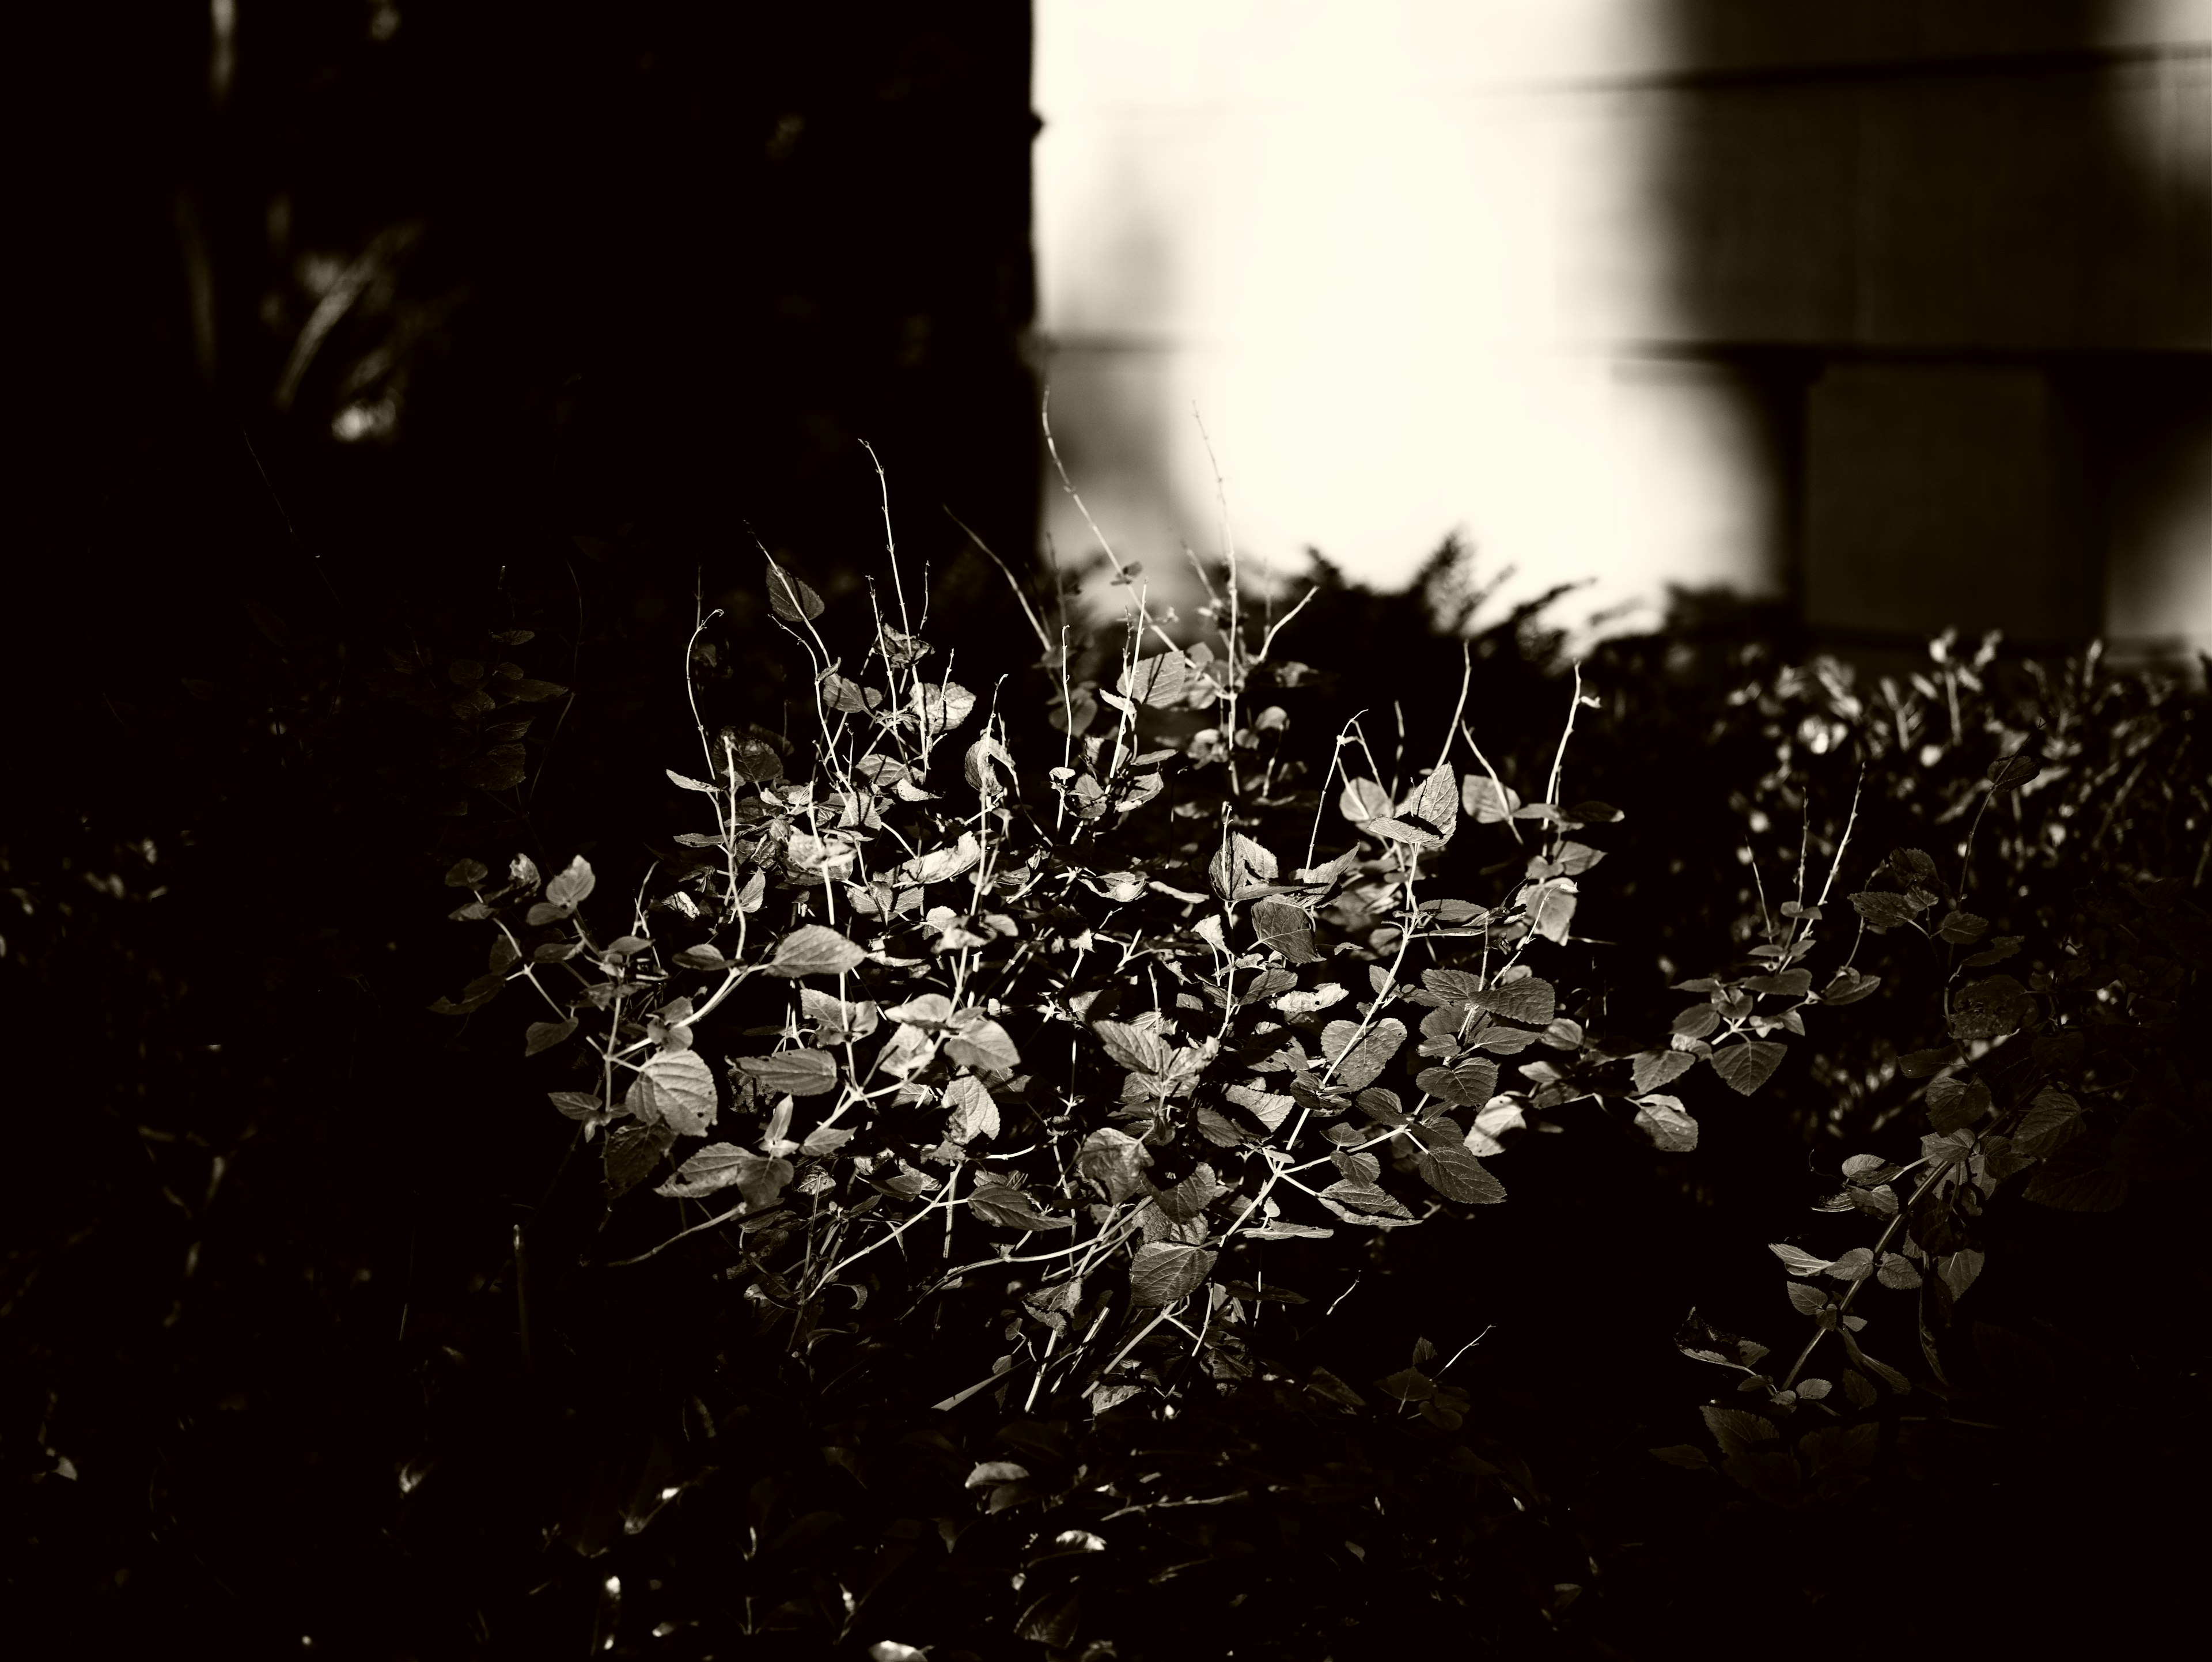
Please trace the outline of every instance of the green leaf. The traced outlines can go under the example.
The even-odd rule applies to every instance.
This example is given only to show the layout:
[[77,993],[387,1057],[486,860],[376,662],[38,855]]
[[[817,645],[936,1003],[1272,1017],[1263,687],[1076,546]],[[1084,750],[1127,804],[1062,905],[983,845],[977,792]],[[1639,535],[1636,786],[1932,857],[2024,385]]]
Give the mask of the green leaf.
[[1556,1014],[1555,988],[1548,981],[1533,976],[1501,983],[1485,991],[1477,991],[1467,995],[1471,1006],[1521,1023],[1540,1027],[1551,1023]]
[[1938,937],[1953,945],[1967,945],[1978,939],[1987,930],[1989,920],[1961,910],[1953,910],[1944,917],[1937,929]]
[[1224,1192],[1224,1188],[1210,1164],[1201,1163],[1187,1177],[1173,1187],[1157,1195],[1154,1204],[1162,1214],[1177,1223],[1187,1223],[1197,1218],[1214,1198]]
[[1689,1470],[1702,1470],[1710,1468],[1712,1463],[1703,1449],[1687,1444],[1651,1448],[1649,1452],[1656,1458],[1670,1465]]
[[1725,1455],[1731,1456],[1754,1452],[1757,1445],[1775,1440],[1778,1434],[1771,1422],[1761,1415],[1749,1411],[1706,1404],[1699,1409],[1705,1424]]
[[976,1464],[963,1482],[963,1488],[971,1489],[1024,1481],[1031,1476],[1029,1470],[1017,1463],[1007,1461],[987,1461]]
[[1565,875],[1578,876],[1593,868],[1605,858],[1605,851],[1595,849],[1578,842],[1566,841],[1560,844],[1556,855],[1556,868]]
[[503,681],[498,683],[498,691],[507,698],[525,702],[539,702],[566,693],[568,690],[565,685],[532,678]]
[[1965,985],[1954,995],[1948,1028],[1953,1038],[1962,1041],[2002,1038],[2014,1032],[2033,1014],[2033,1002],[2020,983],[2009,975],[1996,975]]
[[1863,1281],[1871,1272],[1874,1265],[1874,1256],[1870,1249],[1859,1247],[1850,1250],[1828,1267],[1825,1273],[1832,1278],[1849,1282]]
[[672,961],[677,967],[708,971],[729,969],[732,965],[712,944],[702,943],[684,949],[674,955]]
[[1267,1092],[1247,1085],[1231,1084],[1224,1088],[1224,1095],[1229,1101],[1249,1112],[1271,1133],[1279,1129],[1297,1105],[1295,1099],[1288,1095]]
[[1811,990],[1811,976],[1809,971],[1802,968],[1793,968],[1774,973],[1750,977],[1740,983],[1746,990],[1757,994],[1802,998]]
[[1356,825],[1366,828],[1375,821],[1390,817],[1392,806],[1388,792],[1378,782],[1366,778],[1348,779],[1340,794],[1339,809],[1343,817]]
[[1689,1053],[1668,1050],[1639,1051],[1632,1060],[1632,1087],[1636,1094],[1642,1095],[1670,1082],[1689,1070],[1697,1058]]
[[655,1055],[644,1066],[641,1077],[649,1083],[659,1118],[683,1135],[701,1135],[712,1125],[717,1111],[717,1095],[713,1075],[706,1062],[693,1050],[666,1050]]
[[1130,1272],[1131,1304],[1142,1306],[1164,1306],[1176,1303],[1202,1285],[1216,1261],[1218,1253],[1181,1243],[1156,1242],[1139,1248],[1132,1263]]
[[1922,1078],[1936,1073],[1958,1061],[1962,1053],[1957,1044],[1948,1045],[1906,1053],[1899,1059],[1898,1072],[1906,1078]]
[[655,1192],[672,1198],[697,1199],[734,1185],[738,1188],[750,1210],[763,1210],[774,1204],[793,1176],[793,1167],[784,1160],[760,1155],[728,1143],[714,1143],[699,1149]]
[[1449,1120],[1436,1127],[1420,1127],[1417,1132],[1427,1147],[1415,1158],[1417,1173],[1429,1186],[1449,1199],[1463,1203],[1485,1204],[1502,1202],[1507,1197],[1504,1188],[1471,1153]]
[[1786,1046],[1772,1041],[1751,1041],[1717,1048],[1707,1059],[1728,1085],[1742,1095],[1751,1095],[1771,1077],[1786,1055]]
[[[1381,1088],[1368,1088],[1358,1093],[1355,1100],[1362,1111],[1378,1122],[1392,1127],[1406,1127],[1414,1123],[1404,1111],[1402,1102],[1395,1092]],[[1340,1133],[1348,1133],[1347,1141],[1364,1141],[1361,1132],[1346,1126],[1329,1127],[1329,1134],[1334,1140]]]
[[1280,953],[1289,962],[1301,964],[1322,961],[1325,955],[1316,947],[1312,920],[1303,909],[1282,900],[1270,898],[1259,901],[1252,910],[1253,928],[1261,946]]
[[1421,1070],[1415,1081],[1419,1089],[1439,1100],[1457,1106],[1482,1107],[1497,1093],[1498,1065],[1486,1058],[1471,1058],[1448,1068],[1431,1068]]
[[866,958],[866,953],[830,927],[811,923],[796,929],[779,944],[767,972],[781,977],[795,977],[815,974],[833,975],[850,971]]
[[1079,1175],[1099,1187],[1110,1203],[1118,1204],[1135,1196],[1152,1193],[1153,1185],[1143,1172],[1152,1163],[1151,1156],[1139,1140],[1113,1128],[1102,1128],[1091,1131],[1077,1151],[1076,1164]]
[[886,698],[883,689],[866,687],[835,672],[825,672],[818,682],[825,706],[842,714],[866,714],[882,705]]
[[935,735],[957,728],[972,711],[977,701],[975,694],[960,684],[948,680],[942,683],[915,683],[908,700],[926,733]]
[[1820,1259],[1793,1245],[1786,1244],[1770,1244],[1770,1249],[1784,1263],[1791,1275],[1803,1276],[1817,1275],[1828,1269],[1833,1261]]
[[1925,1091],[1931,1125],[1939,1133],[1947,1135],[1978,1123],[1995,1105],[1987,1085],[1952,1076],[1932,1080]]
[[808,622],[822,614],[825,605],[820,595],[799,578],[771,560],[766,565],[766,584],[774,616],[787,623]]
[[975,1215],[989,1224],[1030,1232],[1073,1228],[1073,1220],[1068,1217],[1048,1215],[1038,1210],[1023,1190],[1002,1181],[985,1179],[969,1194],[967,1202]]
[[1485,984],[1479,977],[1463,971],[1430,968],[1423,971],[1422,980],[1425,989],[1437,999],[1445,1002],[1464,1002],[1482,991]]
[[1376,1381],[1377,1387],[1388,1396],[1402,1403],[1419,1403],[1429,1400],[1437,1394],[1436,1383],[1417,1368],[1409,1367]]
[[1168,651],[1139,661],[1120,674],[1115,684],[1118,691],[1127,697],[1154,708],[1170,708],[1182,701],[1191,690],[1194,676],[1191,661],[1181,651]]
[[605,1185],[609,1200],[617,1199],[645,1179],[677,1140],[677,1132],[670,1125],[635,1122],[618,1126],[607,1134],[604,1154]]
[[1436,832],[1441,841],[1449,842],[1455,831],[1459,807],[1459,788],[1449,767],[1441,767],[1431,771],[1412,799],[1407,810]]
[[2027,1157],[2040,1159],[2051,1155],[2084,1129],[2083,1113],[2077,1101],[2067,1093],[2048,1089],[2040,1092],[2027,1110],[2012,1139],[2014,1148]]
[[1567,943],[1571,922],[1578,904],[1577,888],[1572,879],[1558,878],[1536,885],[1524,893],[1531,929],[1537,934],[1561,945]]
[[1386,839],[1422,849],[1442,848],[1443,839],[1415,821],[1387,815],[1367,822],[1364,828],[1370,833]]
[[1468,776],[1462,784],[1462,808],[1480,823],[1492,824],[1510,820],[1522,805],[1521,797],[1510,788],[1486,776]]
[[1978,1278],[1986,1261],[1986,1253],[1976,1249],[1961,1249],[1936,1260],[1939,1275],[1954,1300],[1962,1297]]
[[945,1053],[953,1062],[981,1071],[1009,1075],[1020,1062],[1019,1052],[1002,1025],[985,1015],[981,1009],[972,1008],[955,1014],[945,1044]]
[[2070,1148],[2046,1160],[2031,1172],[2025,1191],[2027,1200],[2054,1209],[2100,1214],[2117,1209],[2126,1201],[2129,1179]]
[[1922,908],[1914,906],[1904,895],[1887,891],[1869,891],[1850,896],[1851,903],[1869,928],[1879,933],[1885,933],[1890,928],[1908,923]]
[[1401,1201],[1377,1184],[1346,1178],[1332,1184],[1320,1192],[1319,1196],[1333,1213],[1350,1222],[1375,1225],[1376,1214],[1387,1220],[1412,1221],[1412,1214]]
[[1826,1308],[1828,1301],[1827,1295],[1819,1288],[1799,1282],[1786,1282],[1786,1291],[1791,1306],[1801,1316],[1815,1316]]
[[1702,1003],[1687,1008],[1678,1013],[1672,1024],[1672,1032],[1685,1038],[1699,1039],[1707,1038],[1721,1026],[1721,1017],[1717,1009],[1710,1003]]
[[998,1106],[983,1082],[971,1075],[963,1075],[948,1083],[943,1096],[949,1112],[945,1137],[948,1141],[963,1144],[980,1137],[994,1137],[1001,1128]]
[[1696,1149],[1698,1139],[1698,1126],[1678,1099],[1670,1095],[1648,1095],[1638,1099],[1635,1125],[1646,1134],[1661,1152],[1686,1153]]
[[1898,1253],[1887,1252],[1882,1255],[1877,1274],[1881,1285],[1896,1290],[1911,1290],[1922,1286],[1922,1276],[1911,1260]]
[[577,1019],[571,1017],[559,1023],[538,1022],[530,1024],[526,1033],[526,1057],[535,1055],[564,1041],[576,1032],[578,1025]]
[[552,1092],[548,1094],[556,1107],[564,1117],[580,1121],[599,1121],[606,1117],[599,1098],[593,1094],[579,1092]]
[[1840,1006],[1853,1003],[1870,995],[1881,984],[1881,978],[1848,968],[1839,971],[1826,989],[1820,995],[1820,1001],[1826,1005]]
[[2023,944],[2025,936],[1994,936],[1987,948],[1965,959],[1962,968],[1984,967],[2005,960],[2016,953]]
[[1395,1018],[1386,1018],[1361,1036],[1358,1024],[1342,1020],[1328,1023],[1322,1033],[1323,1055],[1335,1066],[1334,1082],[1356,1091],[1373,1082],[1408,1037],[1405,1024]]
[[1767,1347],[1751,1340],[1721,1331],[1701,1319],[1693,1308],[1673,1336],[1673,1344],[1689,1357],[1749,1373],[1768,1352]]
[[1149,1029],[1116,1021],[1099,1021],[1092,1027],[1115,1063],[1133,1072],[1157,1075],[1168,1074],[1173,1063],[1173,1050],[1164,1038]]
[[736,1066],[757,1083],[763,1094],[801,1097],[824,1094],[836,1089],[839,1075],[836,1060],[827,1052],[818,1049],[790,1049],[766,1056],[734,1057]]
[[1987,776],[1993,789],[2000,791],[2015,788],[2034,778],[2041,770],[2041,762],[2021,752],[1998,758],[1990,764]]
[[595,886],[596,879],[590,864],[580,855],[574,857],[565,869],[548,881],[545,889],[546,902],[565,912],[571,912],[591,895]]
[[459,888],[473,888],[482,884],[489,874],[489,868],[480,861],[471,859],[465,859],[454,864],[445,875],[444,881],[447,886]]

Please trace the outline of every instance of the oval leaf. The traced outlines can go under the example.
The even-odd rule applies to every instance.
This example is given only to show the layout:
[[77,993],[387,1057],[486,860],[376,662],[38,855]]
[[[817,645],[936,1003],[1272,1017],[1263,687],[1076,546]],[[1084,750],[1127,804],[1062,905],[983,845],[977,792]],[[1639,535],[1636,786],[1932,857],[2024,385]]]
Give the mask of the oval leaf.
[[714,1077],[706,1062],[693,1050],[672,1050],[659,1053],[646,1063],[641,1078],[651,1087],[653,1102],[662,1122],[684,1135],[702,1135],[714,1122],[718,1106]]
[[817,974],[839,974],[851,970],[866,958],[865,952],[830,927],[811,923],[795,930],[781,942],[768,969],[770,974],[790,977]]
[[1650,1095],[1639,1099],[1635,1124],[1650,1136],[1656,1148],[1664,1152],[1691,1152],[1698,1146],[1698,1130],[1697,1122],[1687,1113],[1679,1099],[1668,1095]]
[[595,876],[588,862],[581,855],[573,858],[568,868],[547,882],[545,889],[546,900],[553,906],[571,911],[590,896],[595,886]]
[[1280,953],[1289,962],[1301,964],[1321,961],[1324,956],[1316,947],[1311,918],[1300,908],[1279,899],[1262,899],[1255,905],[1251,917],[1255,932],[1261,946]]

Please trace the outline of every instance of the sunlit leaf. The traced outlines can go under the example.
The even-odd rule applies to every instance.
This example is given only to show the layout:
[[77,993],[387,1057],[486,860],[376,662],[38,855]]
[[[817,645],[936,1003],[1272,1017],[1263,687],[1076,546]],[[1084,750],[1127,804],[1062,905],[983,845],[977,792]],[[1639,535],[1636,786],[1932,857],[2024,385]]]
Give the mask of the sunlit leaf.
[[789,978],[817,974],[833,975],[848,971],[865,959],[866,953],[832,928],[811,923],[794,930],[780,943],[768,968],[769,973]]
[[1497,1093],[1498,1070],[1497,1062],[1480,1057],[1459,1062],[1450,1068],[1424,1068],[1417,1076],[1415,1083],[1423,1091],[1439,1100],[1457,1106],[1480,1107]]
[[1303,909],[1279,899],[1261,899],[1252,909],[1253,928],[1261,946],[1280,953],[1290,962],[1298,964],[1322,961],[1325,955],[1316,946],[1312,920]]
[[801,1097],[824,1094],[835,1089],[839,1077],[836,1060],[822,1049],[790,1049],[766,1056],[734,1057],[735,1065],[757,1083],[764,1094]]
[[590,896],[595,886],[596,880],[591,866],[580,855],[574,858],[568,867],[548,881],[545,889],[546,901],[555,907],[571,911]]
[[1506,1200],[1505,1187],[1480,1164],[1448,1120],[1437,1126],[1418,1128],[1425,1149],[1416,1157],[1416,1172],[1429,1186],[1449,1199],[1464,1203],[1493,1204]]
[[944,1100],[950,1112],[945,1135],[948,1141],[963,1144],[977,1138],[995,1137],[1000,1128],[999,1109],[984,1083],[972,1075],[963,1075],[951,1081],[945,1089]]
[[1339,810],[1345,819],[1363,828],[1370,826],[1374,821],[1389,817],[1392,805],[1388,793],[1378,782],[1366,778],[1347,780],[1339,799]]
[[1793,1245],[1778,1243],[1770,1245],[1770,1250],[1780,1258],[1791,1275],[1804,1276],[1818,1275],[1828,1269],[1832,1261],[1821,1259]]
[[1751,1041],[1717,1048],[1708,1058],[1715,1071],[1735,1091],[1748,1097],[1771,1076],[1786,1056],[1786,1046],[1772,1041]]
[[712,1125],[717,1111],[717,1095],[713,1075],[706,1062],[694,1050],[664,1050],[645,1063],[641,1077],[651,1087],[653,1103],[662,1121],[684,1135],[702,1135]]
[[1464,780],[1462,788],[1462,803],[1465,811],[1482,824],[1501,823],[1511,818],[1522,805],[1521,797],[1513,790],[1486,776],[1470,775]]

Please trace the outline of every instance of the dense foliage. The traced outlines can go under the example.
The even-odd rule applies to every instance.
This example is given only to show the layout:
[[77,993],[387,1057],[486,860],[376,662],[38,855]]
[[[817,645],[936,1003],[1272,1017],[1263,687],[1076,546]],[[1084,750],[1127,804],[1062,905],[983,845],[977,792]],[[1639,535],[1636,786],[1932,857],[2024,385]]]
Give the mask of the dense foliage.
[[[250,645],[167,714],[204,758],[235,747],[173,848],[100,825],[11,852],[9,963],[92,1012],[100,1110],[38,1194],[7,1285],[16,1478],[37,1482],[34,1564],[107,1614],[376,1654],[594,1650],[1131,1656],[1395,1654],[1414,1641],[1630,1655],[1747,1622],[1813,1622],[1876,1549],[1972,1575],[1987,1626],[2049,1559],[2094,1557],[2080,1519],[2137,1514],[2198,1482],[2203,1284],[2124,1271],[2178,1250],[2212,1113],[2188,1038],[2204,1014],[2203,698],[2164,682],[1935,648],[1927,671],[1870,692],[1826,660],[1801,669],[1721,626],[1611,646],[1567,674],[1533,614],[1478,630],[1442,560],[1425,595],[1253,598],[1223,571],[1192,617],[1146,608],[1140,571],[1103,620],[1024,595],[1040,661],[1007,662],[985,631],[951,647],[893,563],[881,594],[759,568],[752,620],[586,641],[550,597],[499,586],[499,617],[381,618],[372,676],[264,606]],[[441,870],[486,957],[426,1014],[334,1008],[300,954],[328,953],[368,997],[408,990],[360,954],[397,922],[348,901],[234,959],[197,957],[249,890],[391,895]],[[243,825],[331,815],[316,867],[260,872]],[[86,1355],[67,1336],[106,1267],[110,1325]],[[2098,1544],[2155,1585],[2154,1543],[2104,1528]],[[587,643],[633,714],[591,717]],[[1989,1486],[2036,1475],[2027,1519]],[[453,950],[410,936],[410,966]]]

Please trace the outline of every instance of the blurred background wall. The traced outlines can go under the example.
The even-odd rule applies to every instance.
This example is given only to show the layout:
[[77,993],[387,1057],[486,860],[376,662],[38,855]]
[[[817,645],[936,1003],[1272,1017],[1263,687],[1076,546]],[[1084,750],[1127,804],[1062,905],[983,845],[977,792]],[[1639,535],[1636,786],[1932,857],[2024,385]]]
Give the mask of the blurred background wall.
[[[1668,587],[1722,587],[1791,602],[1825,642],[1876,655],[1949,624],[2052,646],[2104,635],[2118,657],[2180,660],[2212,647],[2212,4],[2206,0],[1129,0],[1109,8],[1038,0],[1036,100],[1048,124],[1036,151],[1041,326],[1056,434],[1099,524],[1126,558],[1218,545],[1216,460],[1237,546],[1291,569],[1309,545],[1368,581],[1403,581],[1449,531],[1464,533],[1510,595],[1589,578],[1564,615],[1598,628],[1650,623]],[[1046,492],[1046,529],[1063,550],[1092,539],[1054,485]]]

